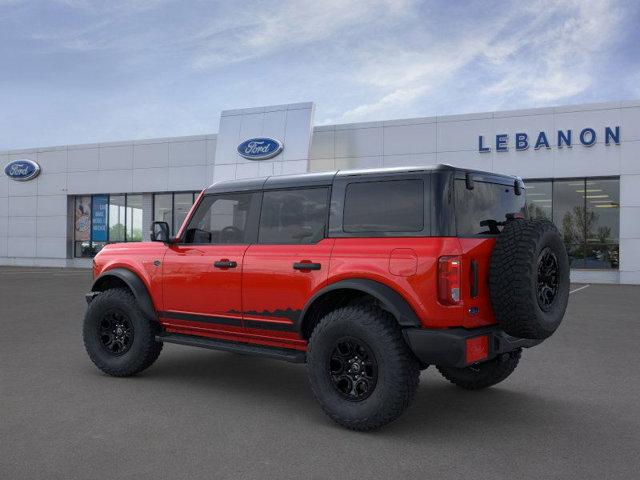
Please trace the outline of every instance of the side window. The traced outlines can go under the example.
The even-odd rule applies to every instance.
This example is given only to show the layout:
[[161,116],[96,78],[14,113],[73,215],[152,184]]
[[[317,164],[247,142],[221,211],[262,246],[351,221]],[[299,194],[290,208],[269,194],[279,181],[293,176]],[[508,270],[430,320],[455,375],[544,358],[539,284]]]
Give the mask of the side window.
[[327,219],[328,199],[328,188],[309,188],[274,191],[265,191],[263,195],[262,207],[259,230],[259,243],[268,244],[311,244],[316,243],[324,237]]
[[184,243],[199,244],[242,244],[249,243],[247,236],[247,225],[252,201],[256,194],[250,193],[241,193],[239,194],[225,194],[208,196],[203,199],[191,219],[185,233]]
[[343,232],[418,232],[424,230],[424,182],[420,179],[413,180],[401,180],[366,182],[351,183],[346,186],[343,219]]

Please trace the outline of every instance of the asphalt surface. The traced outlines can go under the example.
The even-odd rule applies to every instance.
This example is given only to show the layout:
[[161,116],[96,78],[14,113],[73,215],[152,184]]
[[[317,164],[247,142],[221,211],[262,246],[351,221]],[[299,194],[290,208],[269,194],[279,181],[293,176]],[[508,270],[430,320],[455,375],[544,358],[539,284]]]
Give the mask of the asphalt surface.
[[435,478],[640,479],[640,287],[592,285],[571,294],[569,311],[558,333],[537,348],[525,351],[520,365],[511,377],[499,385],[481,392],[467,392],[445,382],[433,367],[423,372],[416,401],[401,419],[380,431],[366,434],[347,431],[328,420],[312,397],[304,366],[201,349],[166,344],[158,361],[141,375],[123,380],[100,374],[85,354],[81,338],[81,323],[85,307],[83,294],[90,286],[89,271],[0,267],[0,479],[146,479],[181,478],[234,479],[247,478],[308,479]]

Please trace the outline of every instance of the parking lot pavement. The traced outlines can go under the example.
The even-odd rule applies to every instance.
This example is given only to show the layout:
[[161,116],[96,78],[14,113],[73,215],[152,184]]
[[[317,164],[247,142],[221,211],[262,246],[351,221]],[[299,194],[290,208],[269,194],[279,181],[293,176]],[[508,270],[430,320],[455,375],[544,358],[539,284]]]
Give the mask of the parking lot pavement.
[[445,382],[433,367],[423,372],[416,401],[401,419],[381,431],[367,434],[350,432],[330,422],[313,399],[303,366],[201,349],[166,345],[157,363],[138,377],[119,379],[102,375],[86,357],[81,340],[81,322],[85,306],[83,294],[90,287],[90,273],[85,270],[67,270],[0,267],[0,479],[68,479],[255,478],[302,479],[437,478],[634,479],[640,475],[640,353],[640,286],[575,285],[567,316],[558,333],[538,347],[524,352],[520,366],[508,381],[482,392],[466,392]]

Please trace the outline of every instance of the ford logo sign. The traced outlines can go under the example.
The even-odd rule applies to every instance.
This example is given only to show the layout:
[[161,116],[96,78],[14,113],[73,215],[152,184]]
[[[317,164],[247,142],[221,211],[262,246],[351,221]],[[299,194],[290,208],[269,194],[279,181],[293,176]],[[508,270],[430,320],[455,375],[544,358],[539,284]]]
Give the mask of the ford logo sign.
[[277,156],[283,149],[283,144],[278,140],[270,138],[252,138],[241,143],[237,148],[238,153],[244,158],[252,160],[265,160]]
[[31,160],[25,159],[13,161],[6,165],[4,171],[7,176],[13,180],[20,181],[27,181],[37,177],[41,170],[39,164]]

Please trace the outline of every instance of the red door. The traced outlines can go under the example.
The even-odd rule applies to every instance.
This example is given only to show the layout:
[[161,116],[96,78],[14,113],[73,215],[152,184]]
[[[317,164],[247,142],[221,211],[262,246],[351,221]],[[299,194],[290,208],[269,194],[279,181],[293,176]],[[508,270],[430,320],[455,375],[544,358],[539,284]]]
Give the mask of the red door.
[[248,246],[245,245],[184,245],[169,247],[164,259],[163,284],[164,310],[162,314],[162,322],[169,332],[202,335],[213,333],[237,335],[242,332],[241,309],[241,278],[243,255]]
[[313,293],[325,284],[328,277],[330,256],[335,239],[325,239],[314,245],[251,245],[245,254],[243,268],[243,318],[246,331],[253,338],[273,345],[292,348],[304,348],[306,342],[301,341],[298,333],[299,317],[303,308]]
[[163,261],[163,310],[161,314],[161,322],[168,332],[215,337],[231,340],[238,340],[243,334],[242,315],[242,280],[243,256],[250,243],[255,242],[259,209],[259,195],[254,193],[233,193],[229,194],[208,195],[201,198],[186,226],[182,229],[180,241],[168,249]]
[[299,337],[298,328],[301,311],[313,293],[327,282],[331,252],[335,240],[325,238],[329,193],[327,188],[299,188],[282,190],[264,191],[258,238],[258,243],[249,246],[244,257],[242,287],[243,319],[245,330],[251,341],[282,347],[306,349],[306,342]]

